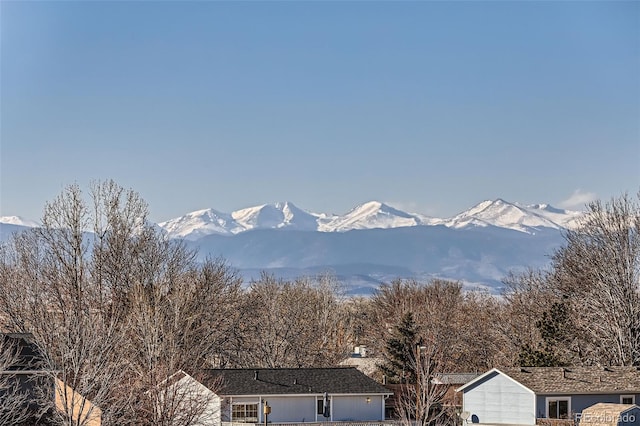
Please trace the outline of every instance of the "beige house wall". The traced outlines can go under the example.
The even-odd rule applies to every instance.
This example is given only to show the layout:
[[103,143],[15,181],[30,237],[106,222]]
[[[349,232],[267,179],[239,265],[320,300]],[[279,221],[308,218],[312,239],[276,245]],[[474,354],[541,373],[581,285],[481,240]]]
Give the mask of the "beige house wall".
[[73,421],[88,426],[100,426],[102,413],[100,408],[96,406],[87,399],[60,380],[56,378],[55,395],[55,403],[58,410],[72,417]]

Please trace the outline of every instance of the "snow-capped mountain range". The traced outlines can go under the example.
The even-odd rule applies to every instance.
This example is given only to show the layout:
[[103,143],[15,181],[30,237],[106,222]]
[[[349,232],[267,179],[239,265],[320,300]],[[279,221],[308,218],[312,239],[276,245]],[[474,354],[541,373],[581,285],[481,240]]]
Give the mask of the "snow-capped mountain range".
[[[561,230],[574,228],[583,216],[582,212],[558,209],[546,204],[524,205],[498,199],[483,202],[451,218],[437,218],[406,212],[377,201],[371,201],[355,207],[344,215],[313,213],[297,207],[290,202],[266,204],[226,213],[212,209],[200,210],[157,224],[171,237],[185,240],[188,246],[196,249],[201,259],[221,256],[249,281],[266,271],[284,279],[330,272],[345,284],[347,293],[363,295],[370,294],[383,282],[389,282],[396,278],[413,278],[424,281],[435,277],[462,281],[465,285],[484,286],[498,293],[504,277],[509,273],[548,265],[550,256],[563,242]],[[0,241],[6,240],[12,232],[39,225],[35,222],[12,216],[0,218]]]
[[574,227],[583,212],[558,209],[546,204],[524,205],[497,199],[492,201],[485,201],[451,218],[435,218],[416,213],[405,212],[378,201],[371,201],[357,206],[343,215],[310,212],[299,208],[290,202],[280,202],[247,208],[229,213],[225,213],[212,209],[199,210],[158,224],[172,237],[195,241],[207,235],[232,235],[252,230],[265,229],[330,232],[343,232],[361,229],[383,229],[404,227],[444,225],[449,228],[461,229],[476,226],[494,226],[529,233],[534,233],[541,228],[565,229]]

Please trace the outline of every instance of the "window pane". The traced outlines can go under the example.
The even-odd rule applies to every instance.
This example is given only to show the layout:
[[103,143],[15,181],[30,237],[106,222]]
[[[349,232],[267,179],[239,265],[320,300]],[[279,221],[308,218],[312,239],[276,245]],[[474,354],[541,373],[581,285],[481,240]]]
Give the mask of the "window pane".
[[560,400],[562,401],[558,401],[558,418],[567,419],[569,418],[569,416],[568,401],[564,400]]
[[246,417],[252,421],[255,419],[255,421],[257,421],[258,413],[258,408],[257,404],[250,404],[246,406]]
[[557,401],[553,400],[548,402],[548,406],[549,418],[558,418],[558,406]]
[[623,397],[622,400],[622,404],[633,404],[633,398],[631,397]]
[[244,418],[244,405],[237,405],[237,404],[232,406],[232,420],[236,420]]

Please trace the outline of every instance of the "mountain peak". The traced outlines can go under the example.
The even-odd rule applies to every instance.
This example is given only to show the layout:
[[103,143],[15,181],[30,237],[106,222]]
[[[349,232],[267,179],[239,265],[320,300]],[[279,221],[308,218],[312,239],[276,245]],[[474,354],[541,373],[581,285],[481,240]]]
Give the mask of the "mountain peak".
[[339,216],[323,220],[319,220],[320,225],[318,230],[327,232],[338,231],[346,231],[356,229],[391,228],[420,225],[421,221],[418,217],[394,208],[382,202],[373,200],[359,205],[355,207],[343,216]]
[[212,234],[219,234],[226,235],[236,233],[239,231],[234,225],[233,220],[228,214],[210,208],[194,211],[189,213],[184,216],[166,221],[158,224],[162,228],[167,231],[170,236],[182,238],[189,240],[196,240],[204,236]]
[[232,218],[242,227],[246,230],[282,228],[301,230],[317,230],[317,217],[314,215],[299,208],[289,201],[282,201],[273,203],[260,205],[235,211],[231,213]]
[[[533,234],[537,228],[553,228],[557,229],[575,226],[575,215],[571,212],[556,209],[546,204],[522,205],[518,203],[512,203],[499,198],[492,201],[488,200],[480,203],[470,209],[459,214],[453,218],[445,222],[446,227],[463,228],[471,226],[495,226]],[[576,212],[576,216],[583,214]]]

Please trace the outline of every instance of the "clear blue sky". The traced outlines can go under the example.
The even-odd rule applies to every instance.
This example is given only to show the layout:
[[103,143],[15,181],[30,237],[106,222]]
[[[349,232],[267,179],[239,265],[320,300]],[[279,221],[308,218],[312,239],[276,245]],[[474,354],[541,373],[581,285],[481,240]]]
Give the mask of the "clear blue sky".
[[225,212],[261,203],[286,200],[313,211],[343,213],[355,204],[374,199],[426,214],[448,217],[484,199],[502,198],[513,201],[571,206],[595,197],[607,198],[640,188],[640,2],[314,2],[18,2],[0,1],[0,108],[0,215],[18,215],[38,220],[44,204],[72,182],[86,187],[92,179],[112,179],[139,192],[149,202],[153,220],[161,221],[209,206]]

